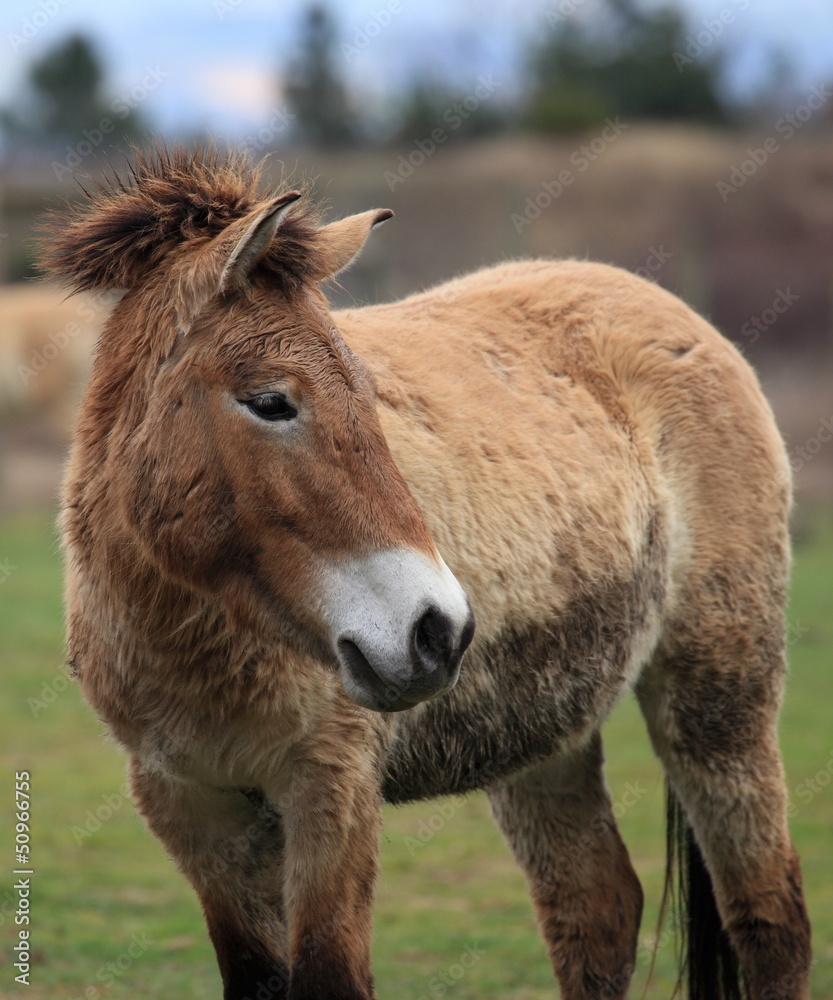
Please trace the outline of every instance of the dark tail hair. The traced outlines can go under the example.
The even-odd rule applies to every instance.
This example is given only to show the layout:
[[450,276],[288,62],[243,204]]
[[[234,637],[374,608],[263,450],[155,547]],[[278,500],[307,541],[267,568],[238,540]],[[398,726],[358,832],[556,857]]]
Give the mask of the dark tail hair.
[[666,874],[659,919],[659,931],[661,931],[669,904],[680,956],[680,972],[672,999],[679,995],[683,984],[687,983],[689,1000],[744,1000],[747,996],[736,957],[718,914],[711,878],[680,802],[670,785],[666,781]]

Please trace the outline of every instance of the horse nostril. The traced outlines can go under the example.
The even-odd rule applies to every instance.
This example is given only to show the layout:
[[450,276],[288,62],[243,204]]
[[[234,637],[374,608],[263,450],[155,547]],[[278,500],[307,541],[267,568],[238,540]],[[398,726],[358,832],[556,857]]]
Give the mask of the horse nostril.
[[469,615],[460,640],[459,651],[461,655],[466,651],[472,640],[475,632],[475,617],[469,607]]
[[429,608],[417,622],[413,635],[413,646],[418,662],[432,670],[447,664],[454,650],[454,628],[452,622],[442,613],[434,608]]
[[369,661],[358,645],[348,638],[343,638],[338,641],[338,648],[351,673],[356,680],[369,686],[378,680],[376,673]]

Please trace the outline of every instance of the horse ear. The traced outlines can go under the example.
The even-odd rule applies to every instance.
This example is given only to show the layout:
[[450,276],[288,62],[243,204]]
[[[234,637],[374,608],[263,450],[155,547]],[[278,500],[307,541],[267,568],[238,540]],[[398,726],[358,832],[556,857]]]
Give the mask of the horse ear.
[[301,197],[301,192],[293,191],[282,195],[230,225],[225,232],[214,240],[221,245],[220,254],[226,257],[220,276],[218,292],[224,292],[245,287],[252,269],[267,253],[288,208]]
[[292,191],[254,208],[245,215],[226,226],[224,230],[203,246],[186,255],[174,265],[171,277],[175,290],[175,304],[180,332],[187,332],[195,318],[210,299],[217,295],[241,290],[247,287],[252,270],[268,252],[288,208],[302,196],[300,192]]
[[319,230],[316,242],[317,257],[314,276],[315,280],[321,281],[334,276],[351,264],[361,251],[371,230],[392,217],[394,213],[388,209],[374,209],[363,213],[351,216],[328,225]]

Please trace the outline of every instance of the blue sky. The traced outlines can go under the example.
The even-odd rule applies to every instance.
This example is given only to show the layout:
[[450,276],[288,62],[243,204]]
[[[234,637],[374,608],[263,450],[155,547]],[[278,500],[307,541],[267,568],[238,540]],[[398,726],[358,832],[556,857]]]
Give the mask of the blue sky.
[[[168,133],[201,126],[220,136],[240,134],[263,126],[282,106],[279,75],[292,53],[305,0],[77,0],[5,0],[0,18],[0,104],[12,103],[22,84],[29,61],[75,30],[92,35],[107,66],[111,93],[127,97],[137,87],[146,116]],[[359,42],[342,65],[355,89],[369,106],[383,111],[392,94],[420,69],[432,70],[452,79],[463,95],[473,88],[480,74],[493,74],[508,97],[517,86],[520,57],[529,41],[553,30],[547,12],[580,19],[598,17],[600,0],[379,0],[373,3],[339,0],[331,3],[346,43]],[[765,84],[771,69],[770,55],[778,48],[795,68],[799,92],[833,80],[833,2],[825,0],[685,0],[677,0],[688,13],[695,35],[727,10],[732,15],[720,33],[731,54],[729,80],[733,92],[743,95]]]

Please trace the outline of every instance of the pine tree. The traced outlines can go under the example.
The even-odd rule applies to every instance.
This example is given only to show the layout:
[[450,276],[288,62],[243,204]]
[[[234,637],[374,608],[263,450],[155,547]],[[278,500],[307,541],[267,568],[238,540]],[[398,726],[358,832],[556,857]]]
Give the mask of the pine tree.
[[302,137],[314,145],[323,148],[338,148],[356,143],[358,136],[357,122],[350,108],[346,85],[337,68],[336,60],[338,56],[336,27],[328,7],[312,3],[305,15],[300,46],[300,55],[290,66],[285,87],[287,101],[296,118],[297,125]]

